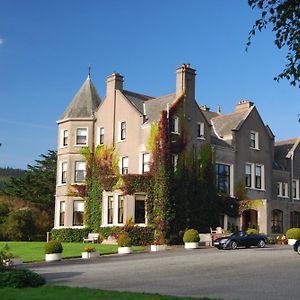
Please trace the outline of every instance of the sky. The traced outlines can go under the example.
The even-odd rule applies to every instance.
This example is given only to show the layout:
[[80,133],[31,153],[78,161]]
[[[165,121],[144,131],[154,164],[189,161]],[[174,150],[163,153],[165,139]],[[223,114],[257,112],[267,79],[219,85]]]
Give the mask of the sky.
[[109,0],[50,0],[0,0],[0,144],[0,167],[26,168],[27,164],[34,164],[39,155],[57,148],[57,121],[87,77],[88,65],[91,65],[91,78],[101,98],[105,98],[106,78],[113,72],[120,72],[124,77],[124,89],[158,97],[175,91],[175,69],[184,63],[190,63],[192,68],[197,69],[196,86],[196,100],[201,105],[208,105],[214,112],[219,104],[223,114],[233,111],[238,100],[246,99],[254,102],[264,122],[270,126],[277,140],[300,136],[298,117],[300,110],[300,89],[292,86],[285,80],[278,83],[272,79],[284,69],[286,49],[278,50],[274,44],[274,34],[270,29],[256,35],[248,52],[245,51],[248,34],[258,16],[258,11],[253,10],[248,6],[247,1],[225,0]]

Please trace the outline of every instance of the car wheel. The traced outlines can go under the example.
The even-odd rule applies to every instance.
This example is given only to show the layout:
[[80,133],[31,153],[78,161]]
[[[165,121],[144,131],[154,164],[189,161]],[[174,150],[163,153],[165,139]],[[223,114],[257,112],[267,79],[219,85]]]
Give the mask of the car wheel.
[[297,251],[300,256],[300,243],[297,248]]
[[236,241],[232,241],[230,244],[230,249],[235,250],[237,248],[237,244]]
[[260,240],[257,245],[257,247],[262,248],[264,248],[266,244],[264,240]]

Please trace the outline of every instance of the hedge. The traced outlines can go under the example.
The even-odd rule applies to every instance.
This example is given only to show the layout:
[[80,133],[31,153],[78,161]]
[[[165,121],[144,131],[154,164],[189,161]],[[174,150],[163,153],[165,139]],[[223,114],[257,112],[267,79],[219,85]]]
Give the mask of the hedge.
[[51,230],[51,239],[60,241],[61,242],[82,242],[85,237],[86,239],[88,235],[91,231],[90,228],[63,228],[59,229],[55,229]]

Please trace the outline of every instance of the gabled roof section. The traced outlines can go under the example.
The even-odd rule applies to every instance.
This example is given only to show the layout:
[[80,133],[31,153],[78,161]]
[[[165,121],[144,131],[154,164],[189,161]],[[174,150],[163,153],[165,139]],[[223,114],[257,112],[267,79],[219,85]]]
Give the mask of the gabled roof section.
[[130,91],[123,90],[122,92],[123,94],[131,103],[141,114],[144,114],[143,110],[143,105],[144,101],[155,98],[150,96],[149,96],[132,92]]
[[176,97],[175,93],[173,93],[158,98],[150,99],[146,101],[145,102],[146,124],[150,124],[154,122],[158,122],[160,118],[160,112],[163,110],[167,110],[168,106],[172,104],[176,99]]
[[286,140],[279,141],[275,142],[274,164],[275,169],[283,170],[287,170],[288,168],[288,163],[287,159],[290,159],[293,154],[293,153],[298,146],[300,142],[300,137],[297,137],[297,138]]
[[63,114],[60,118],[59,121],[72,118],[91,118],[94,111],[96,111],[101,101],[100,97],[99,97],[96,89],[91,80],[90,75],[88,77],[72,100],[70,104]]
[[211,119],[217,117],[221,115],[220,113],[219,115],[219,113],[208,110],[205,110],[201,109],[201,106],[200,108],[203,114],[207,120],[210,125],[212,125]]
[[253,107],[245,109],[241,109],[232,113],[228,114],[220,115],[216,117],[211,118],[211,122],[218,136],[222,138],[226,136],[231,135],[233,129],[234,130],[238,130],[244,122],[254,107]]

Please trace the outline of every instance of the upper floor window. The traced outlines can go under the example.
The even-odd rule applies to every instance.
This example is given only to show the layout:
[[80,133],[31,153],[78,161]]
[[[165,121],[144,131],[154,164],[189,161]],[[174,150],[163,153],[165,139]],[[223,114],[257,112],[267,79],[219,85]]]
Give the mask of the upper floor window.
[[172,157],[172,164],[174,169],[174,173],[177,169],[178,159],[178,154],[173,154]]
[[114,207],[114,197],[112,196],[108,196],[107,200],[108,202],[108,206],[107,204],[108,209],[107,214],[108,212],[107,219],[107,223],[109,224],[113,224]]
[[84,206],[84,202],[81,200],[77,200],[73,201],[73,226],[83,226],[83,222]]
[[293,180],[293,187],[292,185],[293,190],[292,188],[293,194],[293,198],[295,199],[299,199],[299,180]]
[[262,188],[262,166],[258,165],[255,165],[255,188],[260,189]]
[[218,193],[227,194],[229,195],[230,193],[230,165],[216,163],[216,181],[217,191]]
[[200,138],[204,138],[204,123],[200,122],[198,123],[197,124],[197,137]]
[[126,138],[126,122],[121,122],[120,125],[120,140],[125,140]]
[[145,222],[145,195],[135,195],[135,223],[140,223],[144,224]]
[[68,130],[63,130],[62,135],[62,147],[66,147],[68,144]]
[[77,128],[76,131],[76,145],[86,145],[87,143],[87,128]]
[[67,162],[62,162],[61,165],[61,184],[65,184],[67,181]]
[[75,164],[75,182],[78,183],[83,182],[85,179],[85,169],[86,165],[84,161],[76,161]]
[[99,144],[102,145],[104,144],[104,127],[100,127],[99,130]]
[[250,148],[257,149],[259,149],[259,137],[258,132],[252,131],[250,133]]
[[121,174],[128,174],[128,158],[126,155],[125,157],[121,157]]
[[245,177],[246,181],[245,182],[245,186],[249,188],[259,189],[261,190],[265,188],[264,168],[264,165],[257,164],[253,163],[246,163],[245,166]]
[[170,129],[172,133],[179,133],[179,117],[175,116],[171,119]]
[[150,154],[148,153],[143,153],[142,156],[142,173],[146,173],[150,171],[149,163],[150,161]]
[[284,182],[278,182],[277,185],[277,193],[278,197],[288,197],[288,183]]
[[245,167],[245,179],[246,177],[245,186],[247,187],[251,187],[252,185],[252,175],[251,164],[246,164]]

